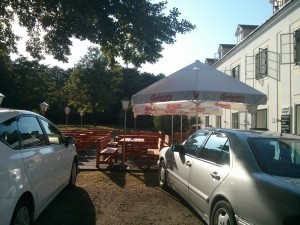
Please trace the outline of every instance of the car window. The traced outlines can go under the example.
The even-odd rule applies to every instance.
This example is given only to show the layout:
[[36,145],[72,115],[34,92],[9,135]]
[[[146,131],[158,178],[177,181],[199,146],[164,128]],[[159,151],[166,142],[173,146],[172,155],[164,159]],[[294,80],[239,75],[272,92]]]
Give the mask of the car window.
[[47,121],[43,119],[41,119],[41,121],[46,132],[46,133],[48,136],[50,144],[57,144],[64,143],[64,139],[62,133],[53,125]]
[[20,149],[19,134],[17,127],[17,122],[15,118],[8,120],[0,124],[0,141],[7,145],[8,146],[13,149]]
[[219,133],[212,133],[201,151],[199,157],[206,160],[222,165],[229,165],[230,161],[229,152],[229,144],[228,139],[225,134]]
[[197,151],[206,139],[209,133],[209,132],[205,131],[207,132],[198,132],[193,134],[190,139],[187,140],[184,145],[186,153],[186,154],[195,155],[196,155]]
[[25,148],[29,147],[45,145],[46,144],[45,137],[38,121],[36,117],[29,116],[25,116],[17,119],[18,129],[20,133],[20,140],[21,148]]
[[262,170],[267,173],[273,175],[291,177],[300,177],[300,140],[290,139],[263,138],[251,138],[250,141],[254,154]]

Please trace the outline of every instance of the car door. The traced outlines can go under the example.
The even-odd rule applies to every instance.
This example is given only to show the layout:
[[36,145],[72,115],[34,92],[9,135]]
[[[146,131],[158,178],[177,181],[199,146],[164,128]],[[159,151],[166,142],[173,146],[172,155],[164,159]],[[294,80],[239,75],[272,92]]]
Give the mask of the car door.
[[169,175],[169,181],[173,184],[172,186],[176,192],[177,192],[182,196],[187,199],[188,199],[188,186],[191,164],[192,166],[197,151],[200,147],[206,138],[209,133],[209,132],[205,131],[207,132],[199,132],[192,135],[188,140],[184,142],[184,149],[185,149],[184,153],[177,152],[173,152],[172,166],[170,168]]
[[213,132],[209,137],[204,145],[199,152],[191,167],[189,179],[189,199],[192,204],[203,212],[209,215],[208,206],[211,196],[214,191],[224,179],[228,175],[230,168],[230,158],[229,143],[228,139],[224,133]]
[[62,134],[53,124],[43,118],[40,120],[44,128],[49,141],[50,146],[52,147],[55,153],[55,180],[57,189],[61,189],[60,188],[68,183],[71,171],[72,164],[73,160],[73,156],[71,146],[71,144],[68,148],[65,144],[65,140]]
[[35,116],[22,116],[17,119],[18,130],[20,135],[20,150],[24,163],[24,167],[26,175],[34,190],[35,194],[35,202],[37,208],[42,208],[48,201],[50,197],[51,199],[51,194],[55,188],[54,184],[55,182],[54,178],[55,170],[55,153],[51,147],[47,145],[45,136],[37,119]]

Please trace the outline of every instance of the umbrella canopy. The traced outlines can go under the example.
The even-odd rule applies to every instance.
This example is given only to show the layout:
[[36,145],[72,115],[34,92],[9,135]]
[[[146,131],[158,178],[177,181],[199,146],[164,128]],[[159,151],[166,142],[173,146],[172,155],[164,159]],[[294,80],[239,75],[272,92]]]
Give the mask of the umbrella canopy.
[[186,100],[195,102],[200,104],[205,101],[224,102],[231,103],[231,102],[257,106],[261,104],[266,104],[267,99],[266,95],[242,82],[197,60],[195,62],[176,72],[164,78],[133,95],[131,100],[133,105],[157,102],[162,102]]

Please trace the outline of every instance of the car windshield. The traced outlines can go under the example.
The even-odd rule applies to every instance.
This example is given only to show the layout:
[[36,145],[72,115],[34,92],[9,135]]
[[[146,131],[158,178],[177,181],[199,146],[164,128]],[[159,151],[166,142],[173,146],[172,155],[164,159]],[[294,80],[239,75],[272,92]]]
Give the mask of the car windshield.
[[294,139],[285,139],[279,138],[281,139],[271,138],[251,138],[251,145],[258,162],[261,168],[267,173],[273,175],[300,178],[300,140]]

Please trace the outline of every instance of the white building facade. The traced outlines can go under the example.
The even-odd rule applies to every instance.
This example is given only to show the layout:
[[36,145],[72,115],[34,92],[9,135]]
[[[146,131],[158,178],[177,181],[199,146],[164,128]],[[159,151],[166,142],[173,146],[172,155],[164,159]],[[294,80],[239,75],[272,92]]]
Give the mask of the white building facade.
[[236,33],[237,41],[237,45],[219,45],[219,59],[214,60],[213,67],[233,77],[266,94],[268,98],[267,104],[258,106],[257,111],[253,114],[246,112],[235,112],[231,110],[224,110],[222,116],[207,116],[202,119],[205,126],[210,126],[243,129],[252,129],[252,128],[275,131],[300,134],[300,0],[284,0],[278,1],[274,0],[269,2],[273,4],[274,14],[266,22],[259,26],[247,25],[238,25]]

